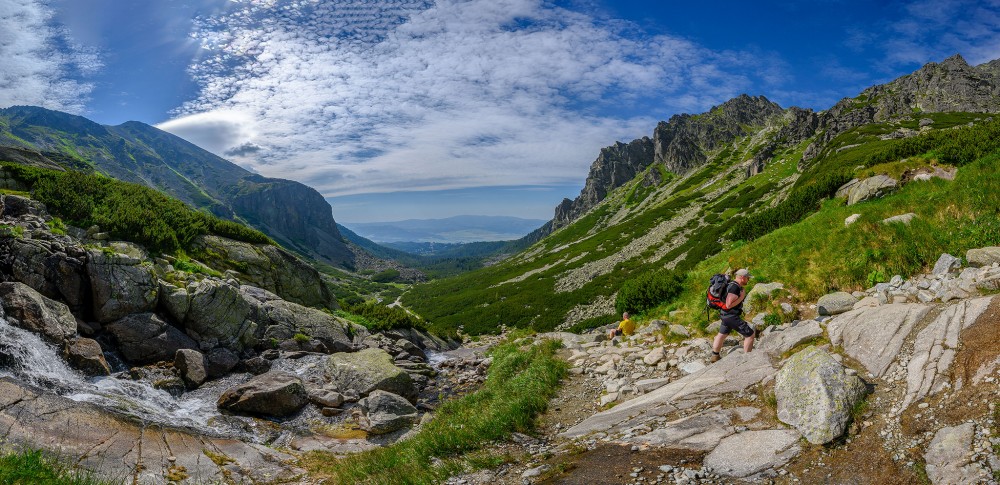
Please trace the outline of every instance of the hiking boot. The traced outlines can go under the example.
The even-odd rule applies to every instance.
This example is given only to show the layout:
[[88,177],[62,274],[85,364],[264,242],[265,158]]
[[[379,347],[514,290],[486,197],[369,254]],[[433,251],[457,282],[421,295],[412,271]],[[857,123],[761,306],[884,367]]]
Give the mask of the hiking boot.
[[755,340],[759,340],[760,336],[760,329],[756,327],[754,327],[753,337]]
[[714,363],[719,361],[721,359],[721,355],[713,352],[710,358],[710,363]]

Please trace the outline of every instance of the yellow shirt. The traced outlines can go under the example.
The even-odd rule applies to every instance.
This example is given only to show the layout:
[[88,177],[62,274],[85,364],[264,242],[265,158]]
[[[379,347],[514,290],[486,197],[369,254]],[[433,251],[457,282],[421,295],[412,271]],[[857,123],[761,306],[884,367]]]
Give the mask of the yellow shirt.
[[624,335],[631,335],[635,330],[635,323],[630,319],[626,319],[621,321],[618,327]]

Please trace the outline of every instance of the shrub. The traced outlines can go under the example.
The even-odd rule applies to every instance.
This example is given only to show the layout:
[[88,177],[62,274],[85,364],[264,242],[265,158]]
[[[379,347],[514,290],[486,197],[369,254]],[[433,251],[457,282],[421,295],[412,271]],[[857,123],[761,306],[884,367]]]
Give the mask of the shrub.
[[355,305],[345,305],[343,311],[338,312],[338,315],[360,325],[364,326],[370,330],[378,331],[399,328],[414,328],[422,330],[426,330],[426,324],[418,318],[412,315],[402,308],[398,307],[388,307],[375,302],[367,302]]
[[684,278],[681,274],[671,271],[656,271],[642,274],[634,279],[627,280],[620,288],[616,299],[615,305],[617,312],[631,312],[640,313],[646,310],[668,302],[681,293]]
[[394,281],[398,279],[401,273],[395,269],[391,268],[379,272],[371,276],[371,280],[377,282],[382,283],[386,283]]

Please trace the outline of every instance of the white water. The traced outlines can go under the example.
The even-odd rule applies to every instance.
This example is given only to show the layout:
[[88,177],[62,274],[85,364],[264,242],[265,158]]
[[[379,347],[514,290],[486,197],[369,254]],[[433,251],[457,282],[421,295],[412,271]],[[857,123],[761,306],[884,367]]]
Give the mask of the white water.
[[212,424],[219,415],[211,396],[198,396],[205,393],[187,393],[177,399],[165,391],[156,389],[144,383],[111,377],[87,378],[66,364],[55,347],[31,332],[13,326],[0,317],[0,377],[10,377],[79,402],[90,402],[119,413],[138,418],[145,422],[154,423],[176,427],[188,427],[204,432],[226,434],[231,428]]

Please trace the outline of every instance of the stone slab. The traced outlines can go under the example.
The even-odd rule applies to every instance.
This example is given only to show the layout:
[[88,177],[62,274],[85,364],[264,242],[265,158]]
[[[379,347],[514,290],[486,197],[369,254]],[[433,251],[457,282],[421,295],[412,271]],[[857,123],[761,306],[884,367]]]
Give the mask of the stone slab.
[[832,343],[841,346],[848,355],[861,363],[875,377],[882,377],[896,357],[905,340],[916,324],[926,316],[931,309],[929,305],[915,304],[890,304],[877,307],[856,309],[836,316],[826,326]]

